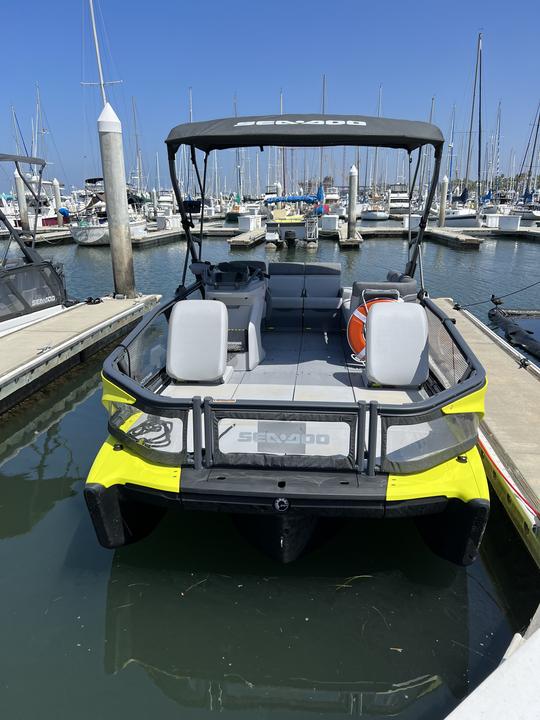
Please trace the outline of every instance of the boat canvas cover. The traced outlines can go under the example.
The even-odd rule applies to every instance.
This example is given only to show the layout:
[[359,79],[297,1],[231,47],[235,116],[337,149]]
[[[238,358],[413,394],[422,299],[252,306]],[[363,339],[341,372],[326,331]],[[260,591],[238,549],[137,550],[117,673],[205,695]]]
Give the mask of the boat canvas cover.
[[172,129],[166,141],[170,152],[176,152],[180,145],[190,145],[206,153],[213,150],[239,147],[274,146],[302,147],[337,146],[376,146],[403,149],[412,151],[428,143],[440,149],[444,141],[443,135],[437,126],[424,122],[352,115],[288,114],[287,115],[236,117],[182,124]]
[[34,157],[29,156],[25,156],[5,154],[0,154],[0,162],[16,162],[28,164],[44,166],[46,165],[46,161],[42,159]]

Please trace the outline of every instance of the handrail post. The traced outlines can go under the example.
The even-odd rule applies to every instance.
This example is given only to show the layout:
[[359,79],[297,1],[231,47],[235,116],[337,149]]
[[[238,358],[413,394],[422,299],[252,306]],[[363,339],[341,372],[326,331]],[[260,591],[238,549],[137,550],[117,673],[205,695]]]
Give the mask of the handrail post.
[[205,396],[203,403],[204,432],[205,436],[204,445],[205,445],[204,462],[205,467],[211,467],[213,464],[213,439],[212,416],[211,406],[212,398],[208,396]]
[[194,466],[196,470],[200,470],[202,467],[202,427],[201,420],[202,422],[201,405],[202,401],[200,396],[193,397],[192,416],[193,451],[194,461]]
[[364,468],[365,450],[366,407],[365,401],[358,401],[357,433],[356,444],[356,462],[359,472],[362,473]]
[[377,442],[377,432],[378,410],[378,401],[370,401],[369,430],[368,453],[368,465],[367,472],[368,476],[373,476],[375,473],[376,448]]

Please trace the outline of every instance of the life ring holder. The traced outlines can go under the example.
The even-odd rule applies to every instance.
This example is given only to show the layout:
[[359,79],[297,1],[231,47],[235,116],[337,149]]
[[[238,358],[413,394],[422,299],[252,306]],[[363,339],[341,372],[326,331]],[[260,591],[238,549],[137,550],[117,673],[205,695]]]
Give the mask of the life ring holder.
[[[362,302],[350,315],[347,325],[347,341],[352,351],[351,358],[362,366],[365,366],[366,342],[365,331],[367,316],[371,307],[381,302],[403,302],[398,290],[390,291],[397,296],[394,297],[388,296],[388,291],[381,291],[385,294],[377,295],[377,290],[364,290],[362,293]],[[369,301],[366,297],[366,292],[373,297]]]

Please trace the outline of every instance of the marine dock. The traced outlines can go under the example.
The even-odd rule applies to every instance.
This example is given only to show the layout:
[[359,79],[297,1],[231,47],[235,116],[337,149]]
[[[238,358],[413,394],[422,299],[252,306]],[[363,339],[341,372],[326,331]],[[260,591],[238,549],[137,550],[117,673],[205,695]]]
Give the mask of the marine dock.
[[228,238],[228,242],[231,247],[236,247],[249,248],[257,245],[263,242],[265,238],[266,232],[266,228],[259,228],[241,233]]
[[85,359],[127,332],[132,325],[149,309],[159,301],[159,295],[149,295],[131,299],[119,299],[105,298],[98,304],[79,303],[55,315],[14,330],[0,337],[0,412],[4,412]]
[[480,447],[488,478],[533,558],[540,568],[540,448],[538,427],[540,402],[540,370],[468,311],[455,309],[452,299],[443,298],[435,301],[444,312],[455,321],[458,330],[485,368],[488,380],[485,415],[480,428]]

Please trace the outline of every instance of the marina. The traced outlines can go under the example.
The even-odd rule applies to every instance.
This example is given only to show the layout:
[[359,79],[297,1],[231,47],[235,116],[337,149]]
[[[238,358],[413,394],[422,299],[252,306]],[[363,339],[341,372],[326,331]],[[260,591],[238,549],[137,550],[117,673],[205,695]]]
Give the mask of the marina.
[[[516,18],[468,7],[457,47],[419,7],[400,15],[351,6],[326,15],[325,52],[291,71],[290,52],[277,53],[267,17],[241,0],[234,13],[210,2],[203,45],[195,30],[201,8],[166,4],[159,20],[135,3],[130,14],[103,0],[63,8],[61,50],[46,42],[47,67],[31,42],[7,76],[10,105],[0,111],[0,599],[3,619],[0,706],[12,718],[209,718],[216,714],[280,720],[300,718],[534,718],[540,653],[540,246],[540,102],[518,90],[505,60],[509,51],[522,66],[530,65],[534,23],[522,23],[519,46],[508,32]],[[284,50],[320,33],[323,7],[291,6],[279,35]],[[59,25],[30,0],[45,38]],[[21,8],[9,7],[6,18],[15,31],[21,26]],[[6,36],[8,57],[18,60],[13,33]],[[133,38],[144,29],[145,42],[134,55]],[[358,24],[369,28],[358,53]],[[416,44],[409,41],[421,26],[428,30]]]
[[[324,684],[306,694],[302,684],[290,682],[281,662],[300,621],[304,628],[293,646],[292,664],[336,684],[343,676],[334,655],[307,667],[298,655],[316,652],[312,642],[330,622],[333,635],[326,642],[355,668],[354,681],[362,680],[364,702],[377,702],[392,684],[424,676],[422,697],[413,701],[412,709],[428,708],[431,713],[449,712],[467,688],[476,686],[497,666],[516,632],[523,631],[534,612],[538,591],[531,559],[502,507],[494,507],[478,562],[457,572],[427,551],[410,520],[389,535],[370,521],[360,533],[346,525],[330,544],[282,569],[251,548],[228,521],[187,515],[180,525],[175,514],[169,515],[147,542],[118,550],[112,556],[95,544],[80,492],[94,455],[103,439],[99,381],[103,351],[7,414],[1,430],[4,539],[0,545],[5,582],[19,590],[2,598],[2,611],[14,619],[4,641],[16,651],[3,671],[7,683],[6,702],[18,702],[22,715],[30,715],[37,704],[27,692],[21,705],[17,672],[27,665],[30,648],[37,664],[49,654],[49,637],[55,637],[60,650],[54,671],[47,663],[41,667],[40,701],[60,709],[55,696],[60,687],[58,669],[68,682],[84,670],[93,687],[118,699],[129,686],[129,703],[140,704],[151,691],[154,705],[167,718],[193,700],[186,677],[195,677],[187,648],[180,658],[178,647],[199,648],[197,674],[207,694],[212,682],[227,690],[217,707],[237,707],[240,692],[247,707],[264,707],[265,698],[276,698],[293,713],[329,699]],[[477,254],[427,243],[424,260],[435,298],[451,295],[465,304],[532,282],[538,254],[535,246],[488,239]],[[109,252],[98,248],[83,252],[73,244],[50,248],[54,259],[64,264],[73,295],[104,294],[111,284]],[[383,268],[403,257],[407,242],[397,239],[366,240],[358,253],[344,255],[346,282],[362,276],[367,263]],[[186,243],[152,247],[134,257],[138,286],[144,293],[154,288],[163,263],[181,268]],[[272,644],[264,662],[265,679],[249,671],[244,624],[252,617],[257,619],[257,630],[249,621],[250,648],[285,634],[284,641]],[[216,648],[215,628],[208,627],[206,616],[222,617],[228,607],[238,608]],[[223,238],[212,251],[222,260],[246,257],[246,250],[232,250]],[[311,252],[284,249],[275,253],[280,260],[313,261]],[[336,257],[336,243],[319,244],[319,260],[331,263]],[[357,696],[358,684],[342,690],[330,702],[340,703]],[[194,541],[196,550],[187,558],[178,555],[178,545]],[[375,667],[370,649],[375,644],[388,648]],[[420,641],[411,619],[417,612],[426,631]],[[405,624],[400,610],[411,595],[420,606],[410,607]],[[494,287],[491,280],[499,263],[509,271]],[[184,646],[180,640],[188,630],[182,618],[189,618],[194,635]],[[264,259],[267,253],[261,245],[250,250],[251,257]],[[165,295],[174,292],[174,276],[161,286]],[[75,689],[64,699],[66,708],[79,699]],[[520,296],[523,304],[534,301],[533,289]],[[487,305],[474,310],[488,324]],[[453,280],[443,270],[450,263],[457,269]],[[365,644],[346,644],[352,628],[353,641],[363,636]],[[368,558],[361,550],[367,542],[373,549]],[[479,281],[472,287],[468,279],[472,271]],[[100,701],[89,701],[92,714]],[[251,691],[237,673],[254,685]],[[158,652],[153,637],[163,641]],[[32,503],[20,502],[29,492]],[[283,598],[276,606],[268,597]],[[392,692],[396,703],[406,700]],[[39,594],[31,590],[38,581]]]

